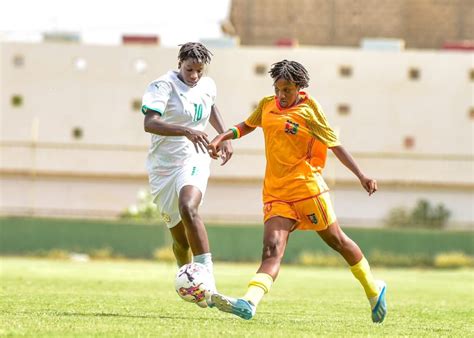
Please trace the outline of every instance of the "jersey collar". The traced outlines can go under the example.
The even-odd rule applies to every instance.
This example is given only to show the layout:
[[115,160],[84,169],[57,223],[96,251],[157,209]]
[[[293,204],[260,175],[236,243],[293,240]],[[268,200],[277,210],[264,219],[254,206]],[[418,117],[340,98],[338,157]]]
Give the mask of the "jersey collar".
[[187,91],[191,89],[196,87],[199,83],[199,81],[196,85],[196,86],[192,87],[189,86],[180,79],[179,79],[177,71],[171,70],[169,72],[175,84],[183,91]]
[[282,107],[281,106],[277,96],[275,96],[276,105],[279,110],[282,111],[295,107],[303,103],[308,99],[308,95],[306,92],[302,91],[300,91],[298,95],[299,102],[298,103],[286,108]]

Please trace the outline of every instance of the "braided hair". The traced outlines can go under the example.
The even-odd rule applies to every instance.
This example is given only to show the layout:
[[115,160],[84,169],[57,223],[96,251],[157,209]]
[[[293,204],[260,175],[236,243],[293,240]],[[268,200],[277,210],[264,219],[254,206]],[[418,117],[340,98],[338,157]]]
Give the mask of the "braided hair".
[[273,64],[269,72],[275,83],[278,79],[284,79],[291,82],[295,83],[296,86],[302,89],[308,87],[309,83],[309,75],[307,71],[304,66],[299,63],[295,61],[289,61],[285,59],[279,62]]
[[195,59],[198,63],[209,64],[211,60],[211,56],[213,55],[203,44],[195,42],[189,42],[178,46],[181,47],[178,54],[178,60],[181,62],[189,58]]

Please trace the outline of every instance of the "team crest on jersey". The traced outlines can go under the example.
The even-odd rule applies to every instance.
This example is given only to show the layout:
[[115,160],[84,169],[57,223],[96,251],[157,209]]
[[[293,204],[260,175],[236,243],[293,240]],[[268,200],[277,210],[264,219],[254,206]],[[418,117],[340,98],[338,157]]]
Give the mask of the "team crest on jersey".
[[298,130],[299,124],[291,121],[289,120],[287,120],[285,124],[285,133],[291,134],[294,135],[296,134]]
[[309,215],[306,215],[310,221],[311,223],[316,224],[318,223],[318,220],[315,214],[313,213]]

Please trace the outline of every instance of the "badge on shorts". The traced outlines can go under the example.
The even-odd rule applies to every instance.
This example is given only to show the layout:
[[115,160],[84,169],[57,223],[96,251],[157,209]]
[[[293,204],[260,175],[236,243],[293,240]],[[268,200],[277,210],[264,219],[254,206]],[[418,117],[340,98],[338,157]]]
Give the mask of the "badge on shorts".
[[264,213],[269,213],[272,209],[272,204],[271,202],[269,203],[265,203],[264,206]]
[[311,223],[316,224],[318,223],[318,220],[315,214],[313,213],[314,214],[306,215],[310,221]]
[[162,220],[166,223],[168,223],[172,220],[171,219],[170,215],[169,215],[165,213],[161,213]]

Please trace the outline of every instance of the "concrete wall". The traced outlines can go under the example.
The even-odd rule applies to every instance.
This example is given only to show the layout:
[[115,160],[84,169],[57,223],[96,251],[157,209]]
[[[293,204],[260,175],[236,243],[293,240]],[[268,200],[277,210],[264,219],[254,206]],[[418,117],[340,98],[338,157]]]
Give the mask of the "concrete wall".
[[[272,93],[272,83],[268,74],[255,72],[256,65],[268,70],[271,64],[284,58],[300,61],[310,71],[311,81],[308,91],[319,100],[346,148],[350,150],[366,173],[378,179],[380,190],[375,196],[368,198],[350,172],[331,155],[324,175],[333,190],[333,197],[339,218],[349,224],[370,225],[379,222],[391,208],[399,206],[412,207],[419,198],[445,204],[452,212],[452,221],[459,225],[472,225],[474,180],[473,155],[473,118],[470,111],[474,105],[474,82],[470,77],[473,67],[473,55],[468,53],[411,51],[399,53],[337,48],[315,48],[281,49],[247,47],[235,49],[216,49],[208,72],[218,85],[218,105],[228,126],[243,121],[261,97]],[[156,47],[124,46],[113,47],[57,44],[26,44],[0,43],[0,136],[0,169],[1,177],[0,212],[4,214],[23,214],[97,216],[115,216],[136,200],[136,190],[148,186],[144,165],[149,137],[143,130],[143,116],[133,104],[139,102],[147,83],[176,65],[177,50]],[[265,165],[262,132],[258,131],[234,143],[235,157],[224,168],[213,162],[212,176],[202,212],[208,220],[259,222],[261,217],[260,187]],[[16,106],[11,103],[14,96],[22,98],[22,104]],[[341,68],[350,69],[350,76],[341,75]],[[416,79],[410,78],[410,71],[419,73]],[[82,129],[82,137],[77,137],[78,129]]]

